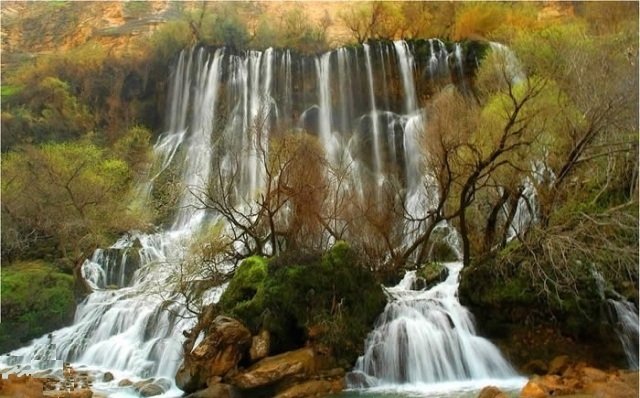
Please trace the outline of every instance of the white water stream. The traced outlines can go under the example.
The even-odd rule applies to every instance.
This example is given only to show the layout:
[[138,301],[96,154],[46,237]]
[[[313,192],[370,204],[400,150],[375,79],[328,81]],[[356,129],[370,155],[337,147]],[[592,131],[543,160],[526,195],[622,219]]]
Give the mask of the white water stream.
[[520,377],[492,343],[477,335],[471,314],[457,300],[458,278],[462,262],[445,263],[449,272],[445,281],[427,290],[414,290],[416,279],[416,271],[409,271],[398,285],[387,289],[390,299],[383,313],[377,321],[375,330],[367,338],[364,355],[358,359],[353,374],[348,377],[350,387],[355,389],[364,388],[380,391],[410,391],[423,392],[431,390],[457,390],[479,385],[499,384],[505,386],[523,386],[525,379]]

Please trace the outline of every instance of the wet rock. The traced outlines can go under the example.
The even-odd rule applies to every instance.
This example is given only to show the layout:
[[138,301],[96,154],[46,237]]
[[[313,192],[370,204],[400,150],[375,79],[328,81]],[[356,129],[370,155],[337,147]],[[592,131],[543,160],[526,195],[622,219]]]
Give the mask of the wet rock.
[[146,379],[141,381],[136,382],[133,384],[133,388],[138,391],[139,390],[146,385],[152,383],[153,381],[153,379],[151,377],[150,379]]
[[143,397],[149,397],[163,394],[163,393],[167,391],[161,386],[152,382],[141,387],[138,391],[139,394]]
[[215,376],[223,376],[236,367],[238,363],[246,353],[251,345],[252,339],[251,333],[240,321],[224,316],[219,316],[214,319],[204,340],[190,353],[185,354],[183,362],[179,368],[175,379],[177,387],[188,393],[204,389],[208,386],[206,381]]
[[108,372],[104,373],[102,380],[104,382],[110,382],[114,380],[114,376],[111,372]]
[[444,281],[448,276],[449,272],[446,267],[439,263],[431,263],[426,265],[417,271],[416,275],[417,277],[416,282],[412,288],[414,290],[418,290],[429,289],[438,284]]
[[314,372],[314,352],[310,347],[297,350],[288,352],[275,356],[265,358],[253,365],[247,370],[242,372],[233,379],[233,384],[242,389],[249,389],[261,387],[275,383],[283,379],[288,376],[297,375],[305,376]]
[[351,388],[368,388],[372,386],[368,379],[367,375],[361,372],[350,372],[345,375],[345,381],[347,385]]
[[509,398],[509,396],[503,392],[498,388],[494,386],[487,386],[482,389],[479,394],[477,398]]
[[128,379],[123,379],[118,382],[118,387],[123,387],[132,386],[133,384],[133,382]]
[[268,356],[270,347],[270,335],[267,330],[263,330],[257,335],[252,337],[252,344],[249,352],[250,358],[252,362],[262,359]]

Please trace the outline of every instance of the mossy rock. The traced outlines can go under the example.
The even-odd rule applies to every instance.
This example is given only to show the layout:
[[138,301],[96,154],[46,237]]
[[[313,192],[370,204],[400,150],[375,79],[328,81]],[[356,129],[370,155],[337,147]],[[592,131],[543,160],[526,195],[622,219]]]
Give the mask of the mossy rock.
[[425,265],[421,268],[417,270],[416,275],[419,279],[423,281],[423,286],[418,286],[422,289],[416,289],[418,290],[425,289],[429,289],[442,282],[448,277],[449,273],[448,269],[440,263],[434,262]]
[[[260,257],[251,257],[240,265],[220,301],[222,311],[243,321],[255,335],[261,330],[268,330],[272,338],[270,355],[302,347],[309,341],[330,347],[341,365],[352,366],[361,349],[364,339],[386,304],[384,292],[369,270],[358,264],[355,254],[345,242],[338,242],[325,254],[287,256],[287,261],[275,258],[268,261]],[[302,258],[305,263],[297,263]]]

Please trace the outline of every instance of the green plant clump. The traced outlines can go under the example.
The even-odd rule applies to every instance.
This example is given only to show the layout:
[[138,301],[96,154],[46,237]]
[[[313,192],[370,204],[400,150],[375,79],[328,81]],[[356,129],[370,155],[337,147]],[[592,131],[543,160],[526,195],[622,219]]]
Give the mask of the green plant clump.
[[59,272],[52,266],[41,261],[25,262],[3,267],[1,284],[2,290],[2,323],[0,323],[0,353],[4,353],[18,348],[33,339],[68,325],[72,321],[76,306],[74,294],[74,281],[73,276]]
[[272,337],[271,355],[303,346],[308,342],[324,345],[330,349],[340,366],[348,367],[353,364],[373,323],[384,307],[386,299],[381,286],[376,282],[371,272],[358,264],[356,255],[345,242],[339,242],[325,255],[289,256],[285,258],[275,258],[268,261],[260,257],[251,257],[241,264],[220,301],[222,311],[241,320],[255,333],[261,330],[268,330]]

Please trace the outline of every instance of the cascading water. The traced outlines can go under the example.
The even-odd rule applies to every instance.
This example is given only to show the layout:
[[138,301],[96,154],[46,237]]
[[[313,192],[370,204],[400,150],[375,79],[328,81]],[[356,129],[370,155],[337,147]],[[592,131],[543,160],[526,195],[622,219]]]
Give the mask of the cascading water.
[[624,350],[629,368],[638,370],[639,366],[639,358],[638,353],[640,348],[638,337],[640,333],[640,321],[638,311],[633,303],[623,300],[608,299],[607,301],[613,311],[612,315],[614,324],[616,328],[616,333],[621,343]]
[[390,300],[366,341],[364,355],[358,359],[353,372],[348,378],[350,388],[378,388],[383,390],[393,388],[413,389],[420,390],[426,384],[440,383],[454,389],[463,388],[465,382],[472,382],[475,386],[479,381],[507,386],[521,386],[522,380],[493,344],[476,333],[471,314],[457,300],[458,277],[462,267],[462,262],[445,263],[449,273],[445,281],[427,290],[413,290],[416,285],[416,271],[409,271],[397,286],[386,289]]
[[[362,199],[366,198],[365,181],[377,187],[394,172],[404,185],[400,193],[413,217],[424,213],[434,194],[424,190],[418,135],[427,119],[418,105],[425,94],[452,82],[461,69],[448,62],[455,48],[434,39],[414,42],[372,43],[356,48],[342,48],[317,56],[303,56],[287,51],[274,50],[239,52],[228,48],[210,52],[202,48],[182,52],[175,65],[169,86],[166,127],[155,145],[156,166],[140,191],[149,196],[158,177],[170,169],[177,169],[184,191],[167,230],[152,234],[130,233],[110,248],[97,251],[83,266],[84,276],[95,289],[78,308],[73,325],[57,331],[3,357],[6,366],[27,365],[43,368],[56,366],[54,358],[132,378],[161,377],[172,379],[179,364],[183,340],[182,331],[191,327],[194,321],[188,318],[180,295],[174,292],[175,278],[190,239],[218,219],[215,213],[200,209],[200,195],[214,176],[240,176],[233,195],[246,205],[264,188],[264,170],[260,165],[267,159],[269,135],[273,130],[317,135],[330,164],[347,165],[347,178],[341,189],[353,190]],[[513,376],[512,370],[488,342],[475,335],[469,313],[454,300],[458,265],[452,263],[448,282],[427,292],[411,292],[400,287],[390,290],[393,299],[371,338],[379,343],[378,349],[371,346],[359,366],[383,382],[423,382]],[[396,339],[406,339],[401,354],[381,339],[381,330]],[[224,288],[220,287],[206,293],[202,302],[214,302]],[[427,353],[413,350],[418,343],[429,347]],[[407,227],[414,232],[425,225],[418,224]],[[381,366],[378,359],[384,357],[390,365]],[[104,388],[115,388],[117,379]],[[428,339],[423,327],[432,332]]]

